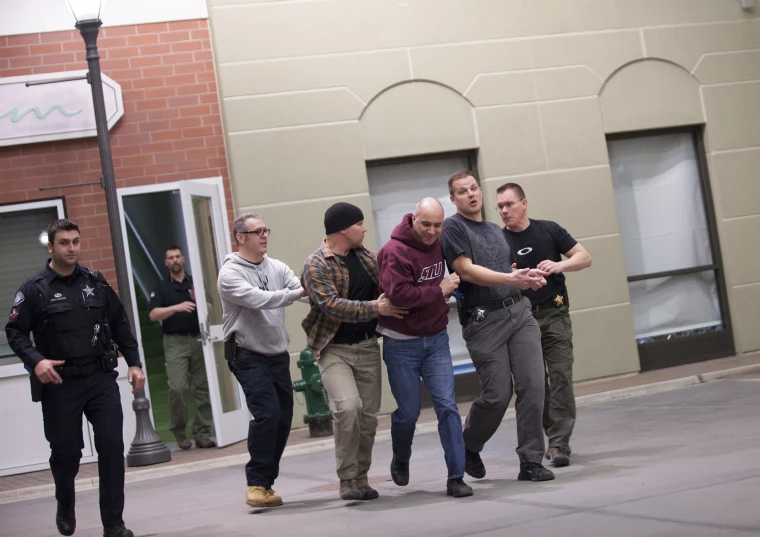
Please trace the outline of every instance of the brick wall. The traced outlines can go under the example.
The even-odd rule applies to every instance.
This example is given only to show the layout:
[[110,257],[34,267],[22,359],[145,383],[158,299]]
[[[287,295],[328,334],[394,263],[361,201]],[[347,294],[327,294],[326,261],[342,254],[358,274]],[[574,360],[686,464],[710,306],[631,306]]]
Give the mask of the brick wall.
[[[208,26],[206,19],[101,29],[98,42],[102,71],[122,86],[125,114],[110,132],[117,188],[219,176],[223,177],[229,217],[232,222],[232,202]],[[0,148],[0,204],[64,197],[68,217],[79,223],[83,235],[81,264],[101,270],[116,289],[116,281],[104,193],[98,185],[40,191],[38,187],[98,181],[101,173],[97,140],[90,138]],[[86,69],[84,41],[76,30],[60,32],[0,37],[0,77],[6,77]]]

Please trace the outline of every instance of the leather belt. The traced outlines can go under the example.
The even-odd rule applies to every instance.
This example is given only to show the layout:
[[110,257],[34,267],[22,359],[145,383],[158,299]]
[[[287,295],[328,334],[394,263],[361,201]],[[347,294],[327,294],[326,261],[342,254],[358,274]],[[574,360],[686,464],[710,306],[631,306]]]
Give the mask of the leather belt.
[[491,301],[472,309],[472,313],[478,309],[482,309],[488,312],[497,311],[501,309],[508,309],[517,304],[524,298],[520,295],[516,295],[514,296],[510,296],[502,300]]
[[[551,308],[556,309],[562,306],[568,306],[568,297],[566,291],[562,293],[554,295],[550,298],[538,304],[532,305],[531,310],[535,312]],[[560,300],[559,297],[563,297]]]
[[356,344],[375,337],[375,332],[362,332],[364,333],[359,333],[333,337],[330,343],[337,344],[346,344],[351,345]]

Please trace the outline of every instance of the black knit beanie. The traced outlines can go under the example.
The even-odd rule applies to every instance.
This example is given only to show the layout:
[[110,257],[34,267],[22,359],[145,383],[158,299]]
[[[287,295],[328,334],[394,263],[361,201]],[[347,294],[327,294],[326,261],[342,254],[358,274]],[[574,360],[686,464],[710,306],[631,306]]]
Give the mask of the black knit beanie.
[[358,207],[349,203],[344,202],[340,202],[333,205],[327,209],[324,219],[325,233],[328,235],[341,231],[363,220],[364,216],[362,210]]

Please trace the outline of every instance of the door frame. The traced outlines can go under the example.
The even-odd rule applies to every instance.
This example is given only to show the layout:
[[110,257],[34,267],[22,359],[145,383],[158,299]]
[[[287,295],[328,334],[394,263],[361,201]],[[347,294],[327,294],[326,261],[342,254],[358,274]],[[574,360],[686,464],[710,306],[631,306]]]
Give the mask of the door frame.
[[[122,236],[126,239],[127,235],[127,227],[124,209],[123,197],[128,196],[180,190],[180,181],[164,183],[121,188],[117,189],[117,195]],[[215,185],[218,189],[222,206],[222,220],[224,228],[230,230],[223,180],[221,176],[190,180],[208,184]],[[133,312],[133,319],[138,320],[137,301],[134,278],[131,270],[127,270]],[[135,322],[134,331],[138,342],[142,342],[142,336],[139,323]],[[150,402],[149,376],[146,370],[145,395]],[[127,267],[131,267],[131,256],[129,248],[124,247]],[[227,250],[232,252],[230,233],[224,233]],[[141,363],[145,363],[145,358],[142,343],[138,346]]]

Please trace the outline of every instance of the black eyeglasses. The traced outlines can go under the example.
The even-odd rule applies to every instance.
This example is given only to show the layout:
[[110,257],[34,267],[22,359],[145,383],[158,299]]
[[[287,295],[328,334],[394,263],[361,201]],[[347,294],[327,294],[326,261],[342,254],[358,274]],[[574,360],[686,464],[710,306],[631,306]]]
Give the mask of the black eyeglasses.
[[497,211],[501,211],[504,208],[510,209],[515,205],[521,201],[525,199],[526,198],[522,198],[514,202],[509,202],[502,204],[497,204],[496,207]]
[[238,232],[236,233],[243,234],[253,234],[259,236],[264,236],[264,235],[268,236],[272,233],[270,228],[266,228],[264,229],[259,230],[245,231]]

